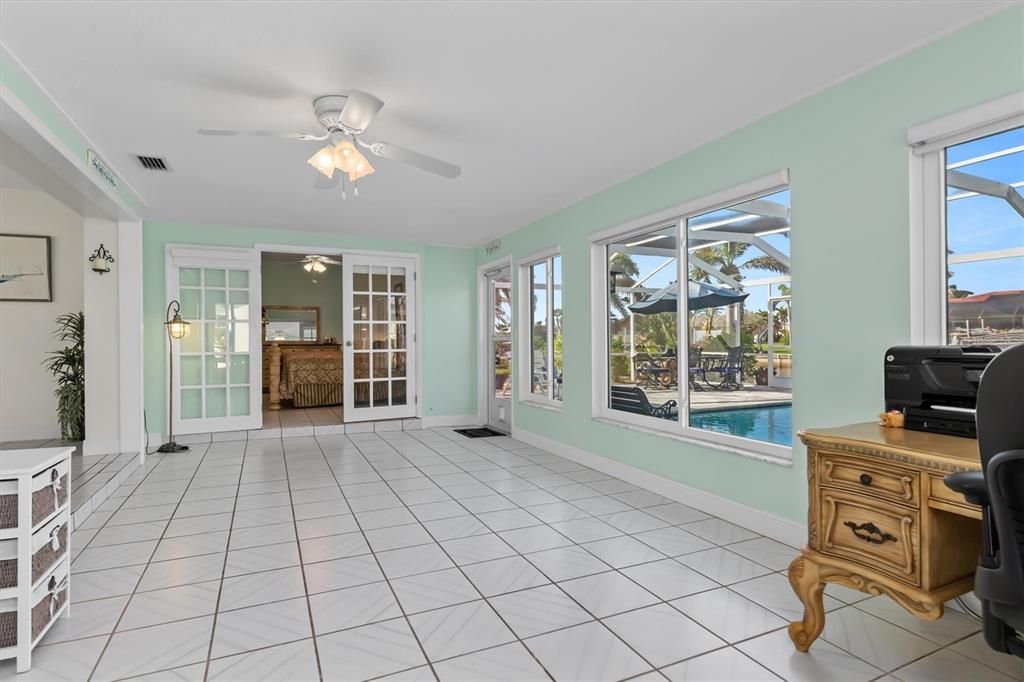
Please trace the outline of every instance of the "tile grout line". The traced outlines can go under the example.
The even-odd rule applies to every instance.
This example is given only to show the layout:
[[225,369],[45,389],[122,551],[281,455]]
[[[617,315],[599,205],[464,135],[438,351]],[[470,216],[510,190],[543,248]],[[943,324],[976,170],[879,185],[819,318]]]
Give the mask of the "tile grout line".
[[[137,589],[133,590],[121,611],[111,631],[108,635],[100,654],[90,672],[88,679],[92,679],[95,675],[116,633],[121,621],[131,604]],[[162,534],[161,538],[157,540],[150,555],[150,561],[147,561],[146,567],[140,575],[136,587],[140,584],[162,539]],[[208,447],[199,458],[195,469],[189,479],[189,486],[198,472],[200,467],[208,452]],[[153,468],[143,479],[143,481],[151,475],[168,459],[164,455],[153,467]],[[168,518],[168,526],[173,517],[174,511],[171,514]],[[181,498],[175,506],[175,511],[177,510],[181,503]],[[101,528],[106,527],[106,521]],[[184,498],[184,490],[181,497]],[[122,508],[119,506],[118,511]],[[166,525],[164,531],[166,533]]]
[[[398,606],[407,627],[412,634],[436,682],[441,682],[418,634],[413,627],[405,608],[401,603],[388,575],[387,575],[379,558],[373,550],[362,524],[351,505],[342,485],[338,479],[335,470],[323,449],[323,445],[316,436],[312,436],[314,441],[341,493],[342,497],[368,548],[381,574],[391,593],[393,599]],[[355,445],[348,436],[342,435],[346,440]],[[314,638],[319,636],[314,632]],[[361,450],[359,455],[363,457]],[[305,568],[302,572],[305,576]]]
[[288,463],[288,455],[283,436],[281,440],[282,459],[284,467],[292,518],[292,523],[295,536],[296,549],[299,559],[299,571],[302,579],[303,589],[310,629],[310,637],[313,646],[318,678],[323,681],[323,672],[319,652],[319,647],[306,575],[305,566],[302,556],[302,544],[299,537],[298,521],[295,514],[293,491],[291,485]]

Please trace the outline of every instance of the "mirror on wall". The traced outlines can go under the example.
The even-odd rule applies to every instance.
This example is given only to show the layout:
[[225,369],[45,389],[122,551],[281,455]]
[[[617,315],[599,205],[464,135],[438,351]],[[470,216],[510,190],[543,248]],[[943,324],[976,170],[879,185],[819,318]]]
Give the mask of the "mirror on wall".
[[268,305],[263,307],[263,342],[306,343],[320,343],[320,308],[316,306],[298,306]]

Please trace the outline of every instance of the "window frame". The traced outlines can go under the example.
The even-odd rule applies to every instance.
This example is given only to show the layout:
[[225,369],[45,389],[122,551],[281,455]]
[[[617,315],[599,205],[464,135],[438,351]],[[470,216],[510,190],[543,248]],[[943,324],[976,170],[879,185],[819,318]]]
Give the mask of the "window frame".
[[[553,258],[562,256],[560,246],[553,246],[517,259],[516,266],[517,285],[516,289],[519,299],[515,335],[519,348],[525,349],[516,371],[519,384],[522,388],[518,393],[518,402],[531,406],[561,411],[564,398],[554,398],[554,345],[553,304],[554,278]],[[534,394],[532,376],[533,363],[532,312],[531,267],[542,263],[546,263],[547,317],[547,363],[549,374],[547,395]]]
[[925,345],[947,345],[948,322],[947,317],[948,258],[947,247],[945,151],[947,147],[1024,126],[1024,93],[1015,93],[950,115],[909,128],[907,133],[910,187],[910,277],[911,343]]
[[[689,425],[688,362],[677,362],[679,394],[679,422],[653,418],[610,409],[609,405],[608,326],[609,297],[607,245],[675,223],[679,248],[676,259],[677,281],[683,282],[688,275],[689,259],[679,257],[679,253],[688,253],[687,220],[699,215],[790,188],[789,170],[780,171],[594,233],[590,236],[591,248],[591,328],[592,350],[592,420],[742,455],[788,466],[792,464],[794,446],[787,446],[695,428]],[[688,304],[685,296],[680,296],[677,314],[681,323],[677,324],[677,348],[686,349]]]

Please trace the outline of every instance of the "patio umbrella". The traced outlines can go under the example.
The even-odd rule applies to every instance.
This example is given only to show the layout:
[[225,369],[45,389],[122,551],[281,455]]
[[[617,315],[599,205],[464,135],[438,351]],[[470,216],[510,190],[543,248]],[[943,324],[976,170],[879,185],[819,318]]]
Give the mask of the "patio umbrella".
[[[749,294],[715,286],[706,283],[688,280],[688,306],[690,311],[724,306],[740,302],[747,298]],[[673,283],[652,294],[646,301],[629,306],[629,310],[637,314],[653,314],[665,312],[675,312],[678,308],[678,283]]]

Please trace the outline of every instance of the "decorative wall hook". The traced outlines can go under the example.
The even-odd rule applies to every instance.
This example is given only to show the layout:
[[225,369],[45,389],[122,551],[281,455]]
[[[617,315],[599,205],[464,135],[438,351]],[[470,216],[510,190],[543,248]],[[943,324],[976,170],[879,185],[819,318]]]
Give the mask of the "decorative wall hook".
[[92,270],[101,275],[110,271],[110,265],[114,263],[115,259],[112,254],[108,251],[102,243],[99,246],[88,259],[92,264]]

